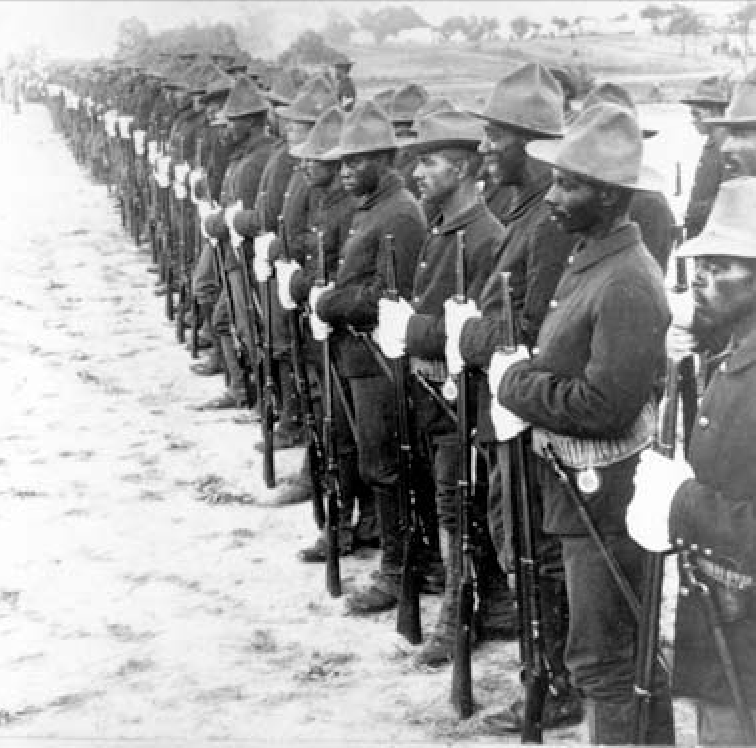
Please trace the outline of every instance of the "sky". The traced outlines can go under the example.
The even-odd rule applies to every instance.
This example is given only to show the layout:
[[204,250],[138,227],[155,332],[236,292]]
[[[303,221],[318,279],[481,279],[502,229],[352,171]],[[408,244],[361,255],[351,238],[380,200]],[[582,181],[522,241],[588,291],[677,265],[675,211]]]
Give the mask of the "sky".
[[[331,7],[354,16],[365,7],[374,10],[382,5],[410,5],[432,24],[440,24],[446,17],[459,14],[497,16],[503,26],[520,14],[542,22],[556,15],[570,18],[580,14],[608,18],[627,12],[633,15],[650,3],[671,5],[663,0],[628,1],[624,0],[596,0],[578,3],[561,0],[498,1],[486,0],[393,0],[389,2],[374,0],[327,0],[323,2],[283,0],[268,2],[249,0],[189,0],[129,0],[125,2],[113,0],[3,0],[0,4],[0,55],[21,51],[32,43],[42,45],[51,57],[93,57],[112,54],[115,48],[118,23],[125,18],[135,16],[142,19],[153,32],[179,26],[194,21],[233,21],[241,16],[245,7],[251,10],[268,7],[284,12],[289,23],[301,23],[301,30],[316,28]],[[741,3],[724,0],[694,0],[684,3],[723,18]]]

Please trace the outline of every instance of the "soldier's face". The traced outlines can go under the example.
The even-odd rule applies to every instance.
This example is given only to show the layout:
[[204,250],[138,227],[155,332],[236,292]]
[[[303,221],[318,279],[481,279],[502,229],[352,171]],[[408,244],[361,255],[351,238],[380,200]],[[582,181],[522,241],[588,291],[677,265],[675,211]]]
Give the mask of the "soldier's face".
[[513,185],[521,183],[524,168],[528,158],[525,149],[526,139],[520,134],[513,130],[494,123],[488,123],[485,127],[486,138],[481,143],[479,149],[484,155],[484,164],[486,169],[491,177],[502,184]]
[[551,211],[552,219],[557,222],[562,230],[568,233],[587,233],[601,220],[603,207],[600,198],[600,189],[594,185],[580,179],[568,172],[554,169],[552,184],[544,199]]
[[734,129],[729,132],[722,145],[721,149],[724,159],[724,178],[728,180],[742,176],[756,176],[756,129]]
[[696,274],[692,285],[697,314],[703,321],[717,327],[728,328],[756,311],[756,279],[754,275],[754,263],[735,257],[708,256],[696,258]]
[[310,185],[318,187],[324,187],[330,185],[339,167],[338,162],[334,162],[311,160],[309,159],[304,162],[304,170]]
[[421,198],[427,201],[442,202],[450,196],[458,187],[460,176],[457,166],[444,153],[436,152],[421,155],[414,170],[413,175],[416,179]]
[[371,194],[377,189],[379,180],[379,171],[377,163],[368,155],[348,155],[342,160],[341,171],[342,183],[345,189],[356,196]]

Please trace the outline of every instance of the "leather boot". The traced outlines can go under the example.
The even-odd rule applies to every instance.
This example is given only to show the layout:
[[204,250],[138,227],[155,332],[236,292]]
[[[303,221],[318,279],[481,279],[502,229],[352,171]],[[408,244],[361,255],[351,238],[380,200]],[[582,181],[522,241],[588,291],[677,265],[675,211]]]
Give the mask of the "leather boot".
[[251,386],[252,390],[252,402],[248,402],[247,395],[244,385],[244,376],[237,359],[232,337],[229,335],[222,335],[220,338],[220,347],[222,352],[225,368],[229,375],[229,391],[233,393],[246,405],[251,408],[256,404],[257,398],[257,394],[254,387],[254,382]]
[[192,372],[200,376],[214,376],[224,372],[223,358],[220,350],[218,346],[213,346],[207,359],[197,364],[193,364],[190,368]]
[[451,663],[453,658],[459,597],[459,587],[462,562],[458,527],[453,530],[443,527],[439,529],[441,547],[448,549],[444,595],[435,626],[429,639],[413,660],[415,667],[438,667]]

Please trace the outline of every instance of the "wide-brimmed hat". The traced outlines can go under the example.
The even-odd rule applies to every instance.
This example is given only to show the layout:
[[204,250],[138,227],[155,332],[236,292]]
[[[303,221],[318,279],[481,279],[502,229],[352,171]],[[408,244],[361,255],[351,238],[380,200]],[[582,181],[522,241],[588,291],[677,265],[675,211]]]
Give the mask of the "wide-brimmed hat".
[[230,120],[236,118],[267,112],[268,108],[267,102],[263,98],[256,84],[246,76],[241,76],[235,83],[219,116]]
[[209,84],[224,75],[223,71],[215,64],[207,60],[199,60],[192,65],[187,71],[185,78],[186,83],[185,87],[190,94],[202,94],[206,92]]
[[291,73],[285,70],[279,70],[271,74],[271,85],[270,90],[262,92],[262,95],[274,105],[290,105],[297,93],[297,87]]
[[324,111],[337,103],[336,94],[327,79],[323,76],[318,76],[308,81],[296,96],[290,105],[277,108],[278,115],[286,119],[301,122],[315,123],[319,117]]
[[298,158],[324,161],[339,160],[328,155],[332,151],[338,146],[345,117],[343,110],[338,106],[333,106],[320,116],[304,142],[290,148],[291,155]]
[[578,94],[578,83],[573,73],[567,69],[555,66],[550,66],[549,71],[561,86],[565,99],[575,99]]
[[393,87],[379,92],[373,96],[373,101],[379,105],[387,114],[390,110],[391,104],[396,91]]
[[691,106],[713,107],[711,106],[725,107],[729,104],[731,95],[730,86],[726,78],[718,76],[711,76],[700,81],[692,94],[680,99],[680,103]]
[[703,119],[703,124],[718,125],[724,125],[730,127],[756,127],[756,71],[751,71],[740,83],[736,85],[730,102],[723,116]]
[[680,257],[713,256],[729,256],[756,259],[756,212],[753,208],[756,204],[756,177],[749,176],[736,178],[721,183],[705,228],[699,235],[681,245],[675,254]]
[[643,141],[640,128],[633,114],[623,106],[609,102],[601,102],[581,112],[560,140],[536,140],[527,144],[526,149],[531,157],[590,180],[634,190],[662,191],[665,185],[662,175],[655,169],[643,163]]
[[201,100],[208,101],[213,98],[220,96],[227,95],[234,87],[236,83],[236,79],[219,69],[212,79],[207,82],[205,88],[205,92]]
[[471,111],[470,113],[486,120],[522,131],[537,137],[562,137],[564,124],[563,111],[564,96],[560,85],[545,66],[535,63],[528,63],[501,79],[494,88],[483,111]]
[[394,127],[383,109],[370,99],[356,105],[354,109],[346,116],[338,144],[328,155],[329,159],[343,158],[345,156],[397,149],[398,145],[394,132]]
[[485,131],[481,119],[464,112],[449,110],[434,112],[418,119],[414,129],[416,137],[412,143],[404,145],[415,153],[425,153],[450,148],[457,148],[477,150],[479,144],[485,137]]
[[353,62],[347,58],[343,58],[335,62],[334,65],[335,68],[342,68],[348,70],[353,66]]
[[386,110],[393,124],[412,123],[418,110],[428,101],[429,96],[425,88],[419,84],[410,83],[397,90],[394,94]]
[[[608,82],[596,86],[592,88],[584,100],[581,109],[586,110],[597,103],[604,102],[609,102],[617,104],[624,107],[633,113],[637,120],[639,119],[637,107],[635,105],[629,92],[623,87],[614,83]],[[655,137],[659,130],[641,126],[641,130],[644,138]]]

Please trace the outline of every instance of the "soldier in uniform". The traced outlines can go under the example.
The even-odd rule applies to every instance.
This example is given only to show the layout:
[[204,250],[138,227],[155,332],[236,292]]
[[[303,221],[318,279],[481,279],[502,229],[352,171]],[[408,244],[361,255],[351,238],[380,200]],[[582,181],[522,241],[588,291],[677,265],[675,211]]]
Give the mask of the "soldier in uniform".
[[354,107],[356,103],[356,90],[353,82],[350,76],[350,72],[353,64],[349,59],[344,59],[335,63],[334,67],[337,81],[336,94],[338,103],[345,111],[350,112]]
[[[593,744],[628,744],[633,740],[633,692],[637,627],[633,615],[567,491],[544,456],[551,447],[576,490],[584,494],[595,524],[637,595],[640,591],[645,553],[627,534],[624,514],[631,499],[639,452],[653,441],[655,430],[654,388],[664,357],[664,340],[669,318],[661,271],[641,241],[639,229],[628,219],[632,192],[638,189],[660,190],[664,180],[642,162],[642,131],[628,109],[604,102],[582,112],[562,140],[530,142],[529,155],[554,166],[554,180],[545,199],[563,230],[578,239],[541,327],[532,359],[525,347],[512,354],[495,352],[489,367],[489,386],[494,397],[492,415],[499,439],[507,442],[531,426],[536,476],[543,498],[543,530],[560,538],[571,618],[565,658],[573,683],[586,697],[590,739]],[[674,743],[671,699],[665,678],[661,675],[650,699],[649,742],[665,744]]]
[[341,159],[341,176],[346,189],[361,200],[354,217],[351,234],[342,248],[337,279],[325,288],[313,288],[310,293],[311,325],[314,337],[318,340],[331,333],[339,370],[347,383],[354,407],[360,474],[372,490],[378,504],[382,552],[379,574],[368,586],[351,594],[347,601],[350,612],[357,615],[375,613],[393,608],[398,600],[403,551],[398,485],[399,478],[393,386],[363,341],[355,337],[349,329],[371,330],[378,321],[378,303],[387,288],[387,234],[394,236],[397,262],[396,274],[399,293],[405,298],[409,297],[418,254],[426,233],[426,221],[421,207],[405,188],[393,165],[397,144],[391,123],[384,111],[370,100],[355,108],[346,121],[333,156]]
[[704,227],[719,187],[724,177],[724,159],[721,150],[725,135],[722,129],[707,122],[710,118],[722,116],[729,103],[729,86],[724,78],[713,76],[701,81],[691,96],[681,99],[681,103],[689,106],[694,127],[706,140],[697,166],[684,221],[685,232],[688,239],[698,235]]
[[[754,600],[756,569],[756,525],[753,490],[755,480],[753,446],[756,435],[756,411],[752,394],[756,385],[756,223],[753,207],[756,202],[756,178],[746,177],[722,183],[707,225],[698,237],[682,245],[679,256],[695,258],[696,271],[691,294],[698,318],[706,318],[728,335],[729,343],[718,359],[717,369],[703,396],[690,442],[689,463],[669,460],[654,453],[645,454],[636,477],[636,492],[627,514],[627,525],[633,538],[652,553],[670,550],[670,539],[683,558],[680,593],[676,609],[673,693],[696,702],[698,741],[700,745],[753,745],[756,740],[741,720],[756,720],[756,606]],[[738,714],[737,701],[728,680],[728,666],[722,661],[700,585],[704,585],[718,613],[730,654],[745,706],[742,716]],[[692,350],[675,345],[669,353],[674,357],[689,355]]]

